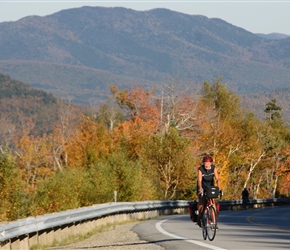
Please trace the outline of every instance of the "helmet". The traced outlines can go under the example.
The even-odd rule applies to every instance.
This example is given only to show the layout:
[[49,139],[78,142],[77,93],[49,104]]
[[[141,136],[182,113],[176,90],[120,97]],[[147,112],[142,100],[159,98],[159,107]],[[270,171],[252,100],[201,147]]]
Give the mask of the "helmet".
[[206,157],[203,157],[203,162],[213,162],[213,161],[212,157],[208,156],[204,156]]

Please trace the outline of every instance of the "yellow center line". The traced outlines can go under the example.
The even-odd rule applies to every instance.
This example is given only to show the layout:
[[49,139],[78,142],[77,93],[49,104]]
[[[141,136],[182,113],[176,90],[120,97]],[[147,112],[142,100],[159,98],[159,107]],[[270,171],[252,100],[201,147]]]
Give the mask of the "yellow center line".
[[256,216],[266,214],[267,212],[263,213],[260,213],[253,215],[248,216],[247,219],[248,222],[254,225],[260,226],[264,228],[273,229],[278,230],[284,232],[290,232],[290,230],[283,229],[275,226],[270,226],[259,222],[255,222],[254,219]]

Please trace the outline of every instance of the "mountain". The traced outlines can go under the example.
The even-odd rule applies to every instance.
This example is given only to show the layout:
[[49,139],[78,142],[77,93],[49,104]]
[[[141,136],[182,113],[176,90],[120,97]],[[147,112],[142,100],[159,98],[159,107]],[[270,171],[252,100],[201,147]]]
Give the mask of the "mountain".
[[166,9],[154,9],[147,11],[137,11],[124,8],[84,7],[64,10],[44,17],[34,16],[26,17],[14,22],[6,22],[0,23],[0,71],[26,83],[33,87],[79,104],[86,105],[102,101],[107,98],[109,91],[108,85],[112,83],[122,89],[137,85],[147,89],[151,87],[160,88],[170,82],[175,82],[181,85],[197,88],[205,81],[212,82],[220,76],[228,88],[240,94],[259,94],[289,87],[290,71],[290,38],[286,36],[282,39],[269,39],[230,24],[218,18],[208,18],[204,16],[183,14]]
[[290,38],[290,36],[285,34],[277,33],[264,34],[260,33],[256,33],[256,35],[257,35],[264,38],[276,40],[287,38]]

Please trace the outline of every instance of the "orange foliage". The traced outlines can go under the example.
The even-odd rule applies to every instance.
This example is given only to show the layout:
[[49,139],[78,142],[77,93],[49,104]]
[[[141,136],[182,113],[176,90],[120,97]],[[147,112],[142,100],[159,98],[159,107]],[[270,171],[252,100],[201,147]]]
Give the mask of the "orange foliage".
[[290,192],[290,147],[289,147],[282,151],[284,155],[286,160],[283,162],[282,162],[278,171],[279,171],[279,175],[281,178],[281,180],[279,186],[279,190],[280,194],[285,194],[283,195],[289,196]]
[[149,140],[151,135],[154,133],[155,129],[155,124],[154,124],[150,121],[145,121],[140,118],[141,117],[136,117],[136,119],[132,121],[128,121],[118,125],[115,129],[114,132],[114,144],[116,145],[121,143],[121,142],[126,145],[129,154],[131,158],[137,158],[140,154],[141,149],[144,144]]
[[53,174],[53,160],[51,154],[51,150],[50,143],[47,136],[45,135],[41,138],[33,138],[29,136],[23,136],[19,141],[17,145],[18,148],[17,153],[17,162],[22,172],[23,177],[22,178],[26,183],[27,191],[33,191],[36,186],[38,182],[43,180],[49,175]]
[[125,106],[129,108],[130,109],[132,118],[139,117],[143,120],[146,121],[150,120],[157,127],[159,123],[160,117],[160,111],[153,101],[152,102],[151,98],[153,91],[147,92],[142,89],[138,87],[133,90],[129,93],[128,90],[123,90],[121,93],[116,86],[111,86],[111,91],[114,95],[118,104],[121,106]]
[[67,160],[69,166],[78,166],[80,167],[87,163],[88,153],[100,158],[105,157],[109,154],[112,146],[109,131],[105,130],[102,126],[90,118],[84,116],[82,121],[79,125],[78,130],[73,138],[72,136],[66,145],[65,150],[67,154]]

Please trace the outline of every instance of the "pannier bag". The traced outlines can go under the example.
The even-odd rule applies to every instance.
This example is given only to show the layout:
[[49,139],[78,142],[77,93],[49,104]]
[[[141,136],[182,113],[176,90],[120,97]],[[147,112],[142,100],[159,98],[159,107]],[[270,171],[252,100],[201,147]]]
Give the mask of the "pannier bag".
[[197,217],[198,215],[196,214],[197,208],[197,204],[196,202],[192,202],[189,204],[189,208],[190,218],[193,222],[197,222]]
[[219,195],[219,188],[216,186],[212,186],[214,187],[209,187],[206,191],[206,197],[209,198],[217,198]]
[[216,207],[218,214],[220,211],[220,203],[217,203],[219,202],[215,200]]

